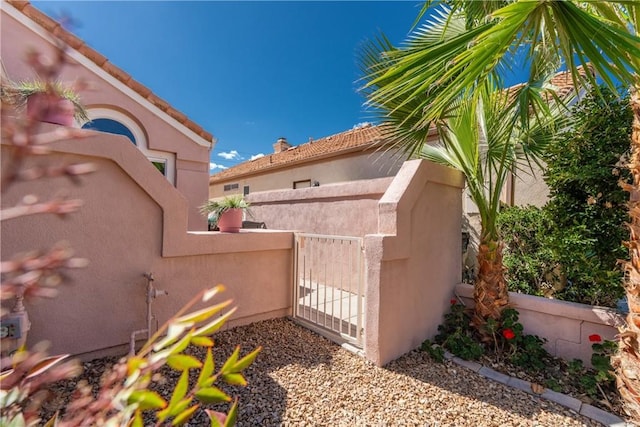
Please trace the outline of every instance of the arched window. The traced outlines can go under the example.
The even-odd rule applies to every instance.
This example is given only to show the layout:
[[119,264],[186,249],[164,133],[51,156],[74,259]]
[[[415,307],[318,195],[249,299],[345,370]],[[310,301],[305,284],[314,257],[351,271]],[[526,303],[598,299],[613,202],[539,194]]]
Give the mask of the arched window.
[[129,128],[128,128],[120,122],[112,119],[106,118],[95,118],[90,121],[85,123],[81,128],[122,135],[128,137],[134,145],[137,145],[135,137]]
[[118,111],[106,108],[89,108],[88,110],[91,120],[83,125],[82,128],[126,136],[152,163],[171,183],[175,185],[175,154],[173,153],[154,150],[148,148],[146,134],[137,122],[125,114]]

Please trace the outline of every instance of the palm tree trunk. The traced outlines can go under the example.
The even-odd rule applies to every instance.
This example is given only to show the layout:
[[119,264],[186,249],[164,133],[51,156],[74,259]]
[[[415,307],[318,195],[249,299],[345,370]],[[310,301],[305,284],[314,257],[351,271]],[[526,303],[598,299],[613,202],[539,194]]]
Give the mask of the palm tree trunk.
[[482,239],[479,245],[477,260],[479,269],[474,286],[474,301],[475,305],[473,321],[474,325],[482,335],[487,319],[500,320],[503,309],[508,305],[508,296],[507,287],[504,275],[505,268],[503,264],[503,244],[501,240],[495,241],[488,239]]
[[628,244],[630,251],[630,259],[626,265],[626,281],[625,285],[629,310],[626,325],[620,332],[619,348],[617,353],[612,359],[612,365],[616,371],[617,387],[625,403],[625,409],[631,419],[640,425],[640,272],[640,86],[631,92],[631,105],[634,115],[631,142],[632,151],[630,164],[633,180],[633,186],[623,186],[630,190],[631,196],[629,204],[630,212],[630,240]]

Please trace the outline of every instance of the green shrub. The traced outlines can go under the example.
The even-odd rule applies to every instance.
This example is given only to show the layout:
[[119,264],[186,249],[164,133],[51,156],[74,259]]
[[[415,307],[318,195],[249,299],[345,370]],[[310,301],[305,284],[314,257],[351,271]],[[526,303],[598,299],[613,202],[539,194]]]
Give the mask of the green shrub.
[[452,300],[451,311],[445,315],[445,321],[437,327],[439,332],[435,338],[435,342],[453,354],[465,360],[477,360],[483,355],[484,351],[476,336],[476,330],[472,328],[470,314],[462,304],[458,304],[455,299]]
[[629,172],[621,161],[628,153],[631,130],[632,115],[627,96],[621,96],[601,87],[600,94],[593,92],[587,95],[574,109],[575,127],[552,143],[545,158],[548,166],[545,172],[545,180],[550,190],[550,200],[545,208],[553,224],[550,237],[552,247],[567,276],[568,286],[556,294],[557,298],[596,305],[614,306],[623,295],[622,274],[617,260],[628,258],[628,251],[621,243],[629,237],[625,223],[628,219],[627,208],[628,195],[619,185],[620,180],[629,181]]
[[547,167],[544,178],[550,190],[550,201],[542,208],[509,208],[500,213],[498,223],[506,244],[505,261],[509,290],[587,304],[613,307],[624,294],[619,260],[628,258],[628,251],[621,243],[629,237],[625,223],[628,219],[626,202],[629,198],[619,185],[620,180],[629,181],[629,173],[623,164],[629,145],[632,117],[627,97],[622,97],[604,88],[600,88],[600,94],[590,93],[573,109],[574,126],[551,143],[544,157]]
[[435,360],[441,363],[444,359],[444,350],[447,350],[453,354],[465,360],[477,360],[486,354],[492,354],[501,359],[505,359],[517,366],[521,366],[529,371],[542,371],[547,365],[549,355],[543,347],[544,341],[536,336],[524,334],[522,324],[518,322],[518,313],[515,309],[509,308],[504,310],[500,320],[489,319],[485,328],[491,338],[488,340],[484,339],[487,335],[480,335],[476,329],[471,326],[471,317],[474,312],[453,299],[451,303],[451,311],[445,315],[444,322],[438,326],[438,333],[435,338],[435,344],[428,339],[422,344],[421,349],[429,354]]
[[506,268],[505,276],[510,291],[527,294],[541,296],[547,295],[554,285],[547,279],[558,266],[553,253],[549,246],[545,241],[551,229],[549,218],[544,210],[533,206],[524,208],[515,206],[507,208],[500,212],[497,222],[505,244],[503,261]]

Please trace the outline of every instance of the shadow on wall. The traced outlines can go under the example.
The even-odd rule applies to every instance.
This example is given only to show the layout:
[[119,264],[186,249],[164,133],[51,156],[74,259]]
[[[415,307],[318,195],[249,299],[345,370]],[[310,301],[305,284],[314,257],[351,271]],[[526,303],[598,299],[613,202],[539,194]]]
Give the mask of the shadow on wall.
[[462,247],[463,251],[462,256],[462,281],[465,283],[474,283],[477,273],[477,249],[479,244],[481,227],[479,215],[464,214],[462,218],[462,223],[463,243]]

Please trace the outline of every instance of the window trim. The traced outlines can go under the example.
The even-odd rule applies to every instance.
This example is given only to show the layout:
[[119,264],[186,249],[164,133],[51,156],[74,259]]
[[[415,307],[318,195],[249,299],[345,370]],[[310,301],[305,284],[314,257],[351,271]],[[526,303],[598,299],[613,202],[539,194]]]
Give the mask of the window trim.
[[[311,179],[307,179],[307,180],[294,181],[293,184],[293,189],[298,189],[312,187],[312,183]],[[306,184],[306,183],[310,184],[306,186],[298,186],[296,185],[302,184]]]
[[176,164],[176,158],[175,153],[161,151],[149,149],[146,134],[142,127],[133,119],[129,116],[119,111],[110,108],[100,107],[89,107],[88,112],[90,119],[96,119],[101,118],[110,119],[119,122],[130,130],[136,141],[136,147],[151,161],[165,161],[165,177],[171,184],[175,186]]

